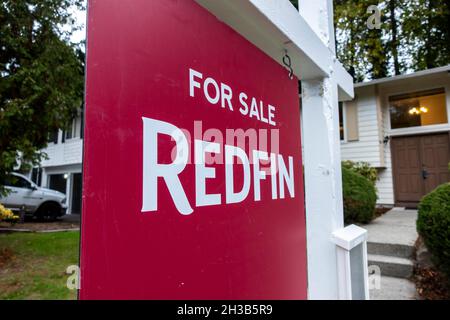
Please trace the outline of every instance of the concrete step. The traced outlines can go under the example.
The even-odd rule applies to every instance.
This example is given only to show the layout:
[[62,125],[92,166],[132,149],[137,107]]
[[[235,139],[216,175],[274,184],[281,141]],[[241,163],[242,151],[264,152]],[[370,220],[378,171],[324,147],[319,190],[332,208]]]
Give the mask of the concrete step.
[[412,256],[414,251],[414,247],[409,245],[402,244],[382,243],[372,242],[368,242],[367,246],[368,254],[388,256],[403,258],[412,258]]
[[374,266],[374,265],[379,267],[381,271],[381,276],[401,278],[405,279],[411,277],[413,270],[414,265],[411,259],[380,255],[368,254],[368,260],[369,266]]
[[391,277],[382,276],[381,280],[378,284],[378,287],[373,286],[370,290],[370,300],[415,300],[419,299],[416,291],[415,284],[409,280]]

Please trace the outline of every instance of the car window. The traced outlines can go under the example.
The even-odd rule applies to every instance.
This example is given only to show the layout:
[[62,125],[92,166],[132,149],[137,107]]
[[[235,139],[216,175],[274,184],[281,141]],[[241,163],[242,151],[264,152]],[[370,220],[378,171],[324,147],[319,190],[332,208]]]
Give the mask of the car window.
[[31,184],[26,180],[22,178],[17,176],[13,176],[9,175],[8,177],[7,175],[3,181],[3,185],[6,186],[14,187],[19,188],[30,188],[31,186]]
[[5,186],[12,186],[11,177],[12,176],[7,175],[3,177],[0,182],[0,185]]

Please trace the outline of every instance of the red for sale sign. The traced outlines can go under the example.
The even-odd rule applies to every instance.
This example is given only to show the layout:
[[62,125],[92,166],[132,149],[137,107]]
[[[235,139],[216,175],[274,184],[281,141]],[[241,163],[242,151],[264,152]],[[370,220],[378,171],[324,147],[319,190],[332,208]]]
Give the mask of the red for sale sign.
[[138,0],[90,0],[88,15],[87,78],[81,261],[81,299],[303,299],[307,297],[306,243],[300,129],[300,112],[297,79],[290,79],[285,69],[194,1]]

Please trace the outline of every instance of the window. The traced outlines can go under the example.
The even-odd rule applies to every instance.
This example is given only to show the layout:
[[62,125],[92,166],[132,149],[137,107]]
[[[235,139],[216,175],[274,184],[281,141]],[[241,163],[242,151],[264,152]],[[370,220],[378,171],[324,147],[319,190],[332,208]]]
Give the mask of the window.
[[64,141],[62,142],[65,142],[65,140],[68,140],[81,137],[81,133],[83,125],[82,122],[82,118],[80,117],[78,117],[72,120],[72,121],[66,129],[64,135]]
[[31,188],[31,183],[26,180],[20,177],[12,175],[6,176],[3,182],[3,185],[11,187],[22,188]]
[[58,140],[59,130],[57,129],[49,133],[49,135],[48,142],[51,143],[57,144],[58,142]]
[[408,94],[393,96],[389,98],[390,109],[391,129],[396,129],[443,124],[448,122],[446,106],[446,98],[445,91],[442,87],[441,89],[429,90]]
[[356,101],[347,101],[344,105],[341,101],[339,104],[339,115],[340,137],[341,141],[345,141],[349,142],[358,141],[359,139],[359,135],[358,112],[358,106]]
[[345,133],[344,120],[343,103],[344,102],[339,102],[339,122],[340,136],[340,140],[343,141],[345,140]]
[[14,186],[18,188],[31,188],[31,186],[30,182],[20,177],[15,177],[16,179]]
[[31,179],[36,185],[40,186],[42,182],[42,169],[40,168],[33,168],[32,170]]
[[81,117],[77,117],[74,121],[73,128],[74,126],[74,132],[73,134],[74,138],[81,138],[82,119]]
[[65,140],[67,140],[72,139],[73,135],[73,120],[66,129],[65,132]]

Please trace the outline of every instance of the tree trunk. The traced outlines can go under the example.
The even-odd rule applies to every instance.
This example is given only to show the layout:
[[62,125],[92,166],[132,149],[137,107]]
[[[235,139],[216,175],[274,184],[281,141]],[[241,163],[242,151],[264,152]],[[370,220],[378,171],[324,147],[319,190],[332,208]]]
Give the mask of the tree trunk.
[[396,1],[394,0],[390,0],[389,3],[390,18],[391,40],[391,51],[394,62],[394,69],[395,75],[400,75],[401,73],[401,67],[399,62],[398,47],[398,30],[397,19],[395,15]]
[[433,22],[433,2],[432,0],[428,0],[427,13],[428,14],[427,19],[427,28],[428,34],[426,38],[427,39],[425,43],[426,43],[425,61],[426,69],[430,69],[435,67],[434,54],[433,55],[434,48],[432,48],[434,40],[434,35],[432,34]]

